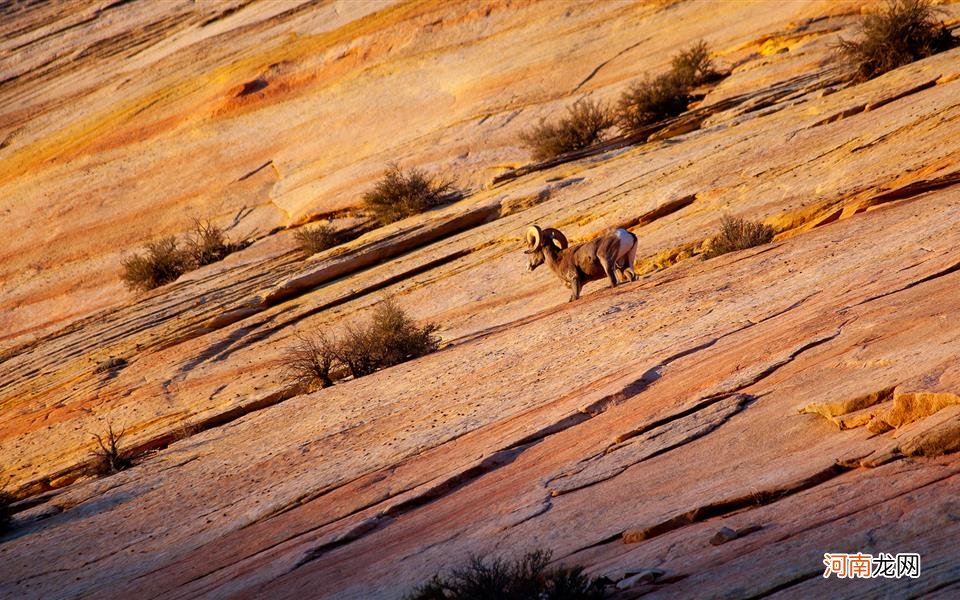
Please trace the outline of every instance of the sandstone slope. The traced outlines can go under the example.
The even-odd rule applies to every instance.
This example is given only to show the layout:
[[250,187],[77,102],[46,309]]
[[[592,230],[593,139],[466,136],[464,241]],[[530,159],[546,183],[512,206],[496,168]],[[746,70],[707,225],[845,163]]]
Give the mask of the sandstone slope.
[[[89,3],[9,9],[0,64],[3,260],[0,300],[0,482],[20,497],[12,531],[0,539],[0,595],[8,597],[393,597],[472,554],[514,555],[535,547],[618,582],[647,567],[664,572],[621,593],[627,597],[946,596],[960,591],[960,564],[950,542],[958,533],[960,294],[960,48],[854,86],[837,60],[836,40],[853,35],[859,3],[597,3]],[[702,36],[729,74],[682,118],[648,140],[614,143],[573,161],[510,172],[528,163],[516,133],[585,94],[613,100],[630,81],[665,68],[672,53]],[[444,347],[437,353],[317,392],[303,395],[280,374],[295,333],[359,320],[388,295],[419,319],[439,323]],[[314,218],[356,223],[360,195],[390,159],[455,174],[468,193],[461,202],[369,232],[346,245],[306,259],[295,249],[291,229]],[[594,282],[574,304],[546,269],[526,274],[520,237],[531,222],[558,227],[578,241],[620,224],[639,235],[641,280],[615,289]],[[146,239],[187,229],[191,217],[210,217],[254,245],[147,294],[129,294],[119,283],[119,258]],[[924,576],[907,580],[824,580],[823,552],[920,552]],[[779,232],[774,243],[705,261],[696,255],[724,213],[764,220]],[[134,468],[99,480],[88,475],[92,437],[110,424],[125,429],[124,446],[141,454]],[[751,532],[722,545],[708,543],[722,527]],[[947,4],[944,17],[956,24],[960,6]]]

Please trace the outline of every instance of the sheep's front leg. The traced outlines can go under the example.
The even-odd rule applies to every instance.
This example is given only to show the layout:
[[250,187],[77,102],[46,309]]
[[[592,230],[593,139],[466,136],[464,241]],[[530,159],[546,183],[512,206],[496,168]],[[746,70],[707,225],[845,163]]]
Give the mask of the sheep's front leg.
[[572,288],[572,293],[569,301],[571,302],[579,299],[581,288],[581,283],[578,277],[569,282],[569,286]]

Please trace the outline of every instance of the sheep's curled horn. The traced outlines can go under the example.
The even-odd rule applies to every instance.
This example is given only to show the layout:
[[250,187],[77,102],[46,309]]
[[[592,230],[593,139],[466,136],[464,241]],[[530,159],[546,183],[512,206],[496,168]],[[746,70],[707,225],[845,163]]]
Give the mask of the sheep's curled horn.
[[541,247],[541,229],[535,225],[528,228],[525,236],[528,249],[523,252],[526,254],[531,254]]
[[563,233],[556,229],[552,228],[542,229],[535,225],[528,228],[525,236],[528,248],[524,253],[531,254],[541,248],[543,243],[555,243],[560,250],[566,249],[569,244]]

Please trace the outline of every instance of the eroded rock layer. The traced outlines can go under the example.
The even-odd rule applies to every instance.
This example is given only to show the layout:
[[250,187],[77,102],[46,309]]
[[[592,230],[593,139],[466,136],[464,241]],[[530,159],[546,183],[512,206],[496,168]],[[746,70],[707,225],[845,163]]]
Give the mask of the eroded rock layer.
[[[512,557],[537,547],[621,584],[622,597],[837,597],[950,595],[960,584],[957,493],[960,489],[960,293],[960,48],[944,52],[857,85],[837,55],[836,42],[855,35],[860,3],[610,2],[262,2],[9,4],[0,28],[0,228],[0,484],[18,498],[11,530],[0,537],[0,595],[13,598],[92,597],[394,598],[474,554]],[[517,133],[584,95],[611,101],[638,77],[666,70],[671,54],[702,37],[727,75],[682,116],[558,161],[530,165]],[[299,333],[357,322],[388,295],[420,321],[439,323],[443,347],[434,354],[308,394],[283,378],[285,355]],[[532,223],[560,228],[575,242],[623,225],[639,236],[638,281],[611,289],[592,282],[576,303],[546,269],[526,273],[521,236]],[[253,245],[148,293],[130,294],[120,284],[120,260],[147,240],[188,230],[192,218],[207,218]],[[389,160],[456,176],[465,198],[439,209],[373,229],[359,200]],[[918,579],[823,579],[824,552],[919,552],[924,570]],[[777,234],[772,243],[708,260],[698,255],[725,213],[765,221]],[[298,225],[323,218],[368,232],[339,247],[305,258],[292,237]],[[91,477],[93,436],[118,428],[136,465],[110,477]],[[940,15],[956,28],[960,6],[947,2]]]

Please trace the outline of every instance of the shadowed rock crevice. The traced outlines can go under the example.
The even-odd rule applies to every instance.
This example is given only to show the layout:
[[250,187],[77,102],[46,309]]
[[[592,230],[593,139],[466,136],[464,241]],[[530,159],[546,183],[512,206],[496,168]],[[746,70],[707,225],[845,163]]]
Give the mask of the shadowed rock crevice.
[[883,106],[908,97],[936,85],[940,76],[939,75],[929,80],[892,95],[848,108],[824,118],[808,126],[808,128],[813,128],[838,121],[845,118],[864,112],[875,110]]
[[616,444],[621,444],[626,441],[676,420],[690,415],[709,407],[714,404],[737,395],[742,391],[758,383],[795,359],[805,352],[823,344],[830,342],[842,333],[843,324],[837,330],[832,333],[821,335],[795,348],[778,359],[764,364],[755,366],[746,372],[736,374],[716,386],[720,390],[699,399],[687,408],[673,413],[666,417],[650,422],[639,428],[618,435],[615,439]]
[[750,493],[700,505],[653,524],[629,528],[590,544],[576,549],[565,555],[570,556],[618,541],[627,544],[641,543],[693,524],[728,515],[744,510],[768,505],[825,483],[853,469],[839,464],[834,464],[802,479],[790,482],[768,489],[752,491]]
[[575,470],[551,478],[546,484],[551,496],[561,496],[612,479],[637,464],[664,454],[707,435],[723,425],[753,401],[753,397],[742,394],[735,394],[716,401],[682,417],[674,418],[660,426],[649,429],[642,434],[635,435],[606,449],[605,453],[588,462],[581,462]]
[[850,308],[859,306],[909,290],[915,287],[952,274],[960,270],[960,261],[959,261],[932,274],[926,276],[890,291],[868,297],[846,308]]

